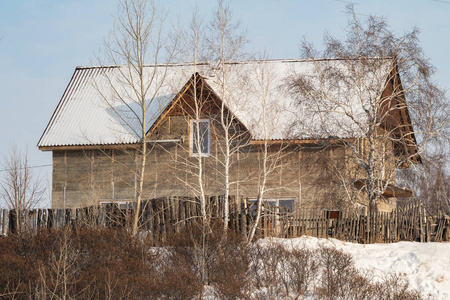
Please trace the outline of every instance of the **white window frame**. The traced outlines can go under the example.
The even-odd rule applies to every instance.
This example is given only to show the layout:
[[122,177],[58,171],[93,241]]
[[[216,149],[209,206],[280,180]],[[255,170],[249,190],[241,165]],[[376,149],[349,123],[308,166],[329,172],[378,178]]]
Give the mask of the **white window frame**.
[[[191,119],[190,122],[190,135],[189,139],[190,145],[190,156],[193,157],[209,157],[210,155],[210,120],[208,119]],[[195,153],[193,152],[194,148],[194,132],[193,128],[194,123],[203,123],[203,122],[208,124],[207,141],[207,152]]]

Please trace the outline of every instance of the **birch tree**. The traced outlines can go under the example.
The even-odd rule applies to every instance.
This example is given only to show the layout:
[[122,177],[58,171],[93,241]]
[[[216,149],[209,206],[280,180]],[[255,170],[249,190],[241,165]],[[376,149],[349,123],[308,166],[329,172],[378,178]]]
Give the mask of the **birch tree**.
[[205,28],[202,21],[199,16],[197,11],[195,11],[189,25],[182,35],[179,54],[181,55],[181,60],[191,62],[184,70],[186,77],[191,77],[191,87],[188,91],[187,96],[193,99],[189,104],[182,100],[179,104],[185,116],[186,124],[189,129],[189,138],[188,149],[184,148],[185,153],[189,153],[188,158],[182,155],[174,154],[180,156],[173,159],[182,160],[181,168],[183,173],[188,173],[178,179],[192,191],[199,200],[200,204],[201,219],[203,230],[207,230],[210,217],[208,212],[206,194],[205,159],[209,159],[210,154],[207,150],[210,142],[210,134],[209,134],[211,123],[202,121],[204,116],[209,94],[206,90],[201,75],[205,69]]
[[214,79],[218,86],[218,96],[221,100],[220,117],[220,123],[222,131],[224,135],[223,140],[224,142],[220,144],[220,150],[224,160],[219,160],[223,168],[224,204],[223,220],[224,224],[224,230],[226,231],[229,221],[229,199],[231,186],[236,183],[231,180],[230,172],[233,164],[232,158],[243,146],[242,140],[246,140],[243,134],[237,127],[237,118],[231,113],[227,106],[228,105],[238,109],[244,99],[239,99],[238,94],[234,94],[234,98],[230,98],[231,93],[230,88],[239,89],[238,81],[242,85],[244,81],[238,80],[243,78],[242,69],[237,68],[228,63],[245,57],[243,50],[246,41],[245,34],[240,31],[239,23],[234,22],[232,18],[232,13],[224,1],[219,0],[217,9],[214,14],[209,28],[210,32],[208,40],[209,56],[209,60],[216,61]]
[[189,139],[187,146],[180,143],[178,146],[182,148],[181,154],[177,152],[171,154],[175,161],[177,162],[175,172],[178,181],[187,187],[190,194],[194,194],[196,200],[200,205],[200,211],[199,222],[193,222],[194,226],[198,225],[201,235],[197,238],[192,235],[191,239],[194,246],[194,257],[197,263],[200,277],[202,283],[207,285],[208,277],[208,239],[211,229],[210,227],[211,217],[206,194],[207,185],[206,160],[211,159],[209,151],[211,121],[204,118],[208,105],[208,98],[209,94],[206,90],[201,75],[198,75],[203,72],[205,66],[204,61],[204,27],[202,21],[199,17],[197,11],[195,11],[188,27],[183,32],[180,45],[179,55],[181,55],[181,60],[191,62],[184,70],[186,77],[190,77],[190,87],[178,104],[178,108],[182,110],[185,121],[184,125],[188,127]]
[[156,6],[153,1],[139,0],[122,0],[119,5],[118,14],[115,20],[114,26],[105,42],[104,49],[104,58],[99,60],[102,65],[106,62],[113,66],[123,65],[116,69],[116,77],[110,77],[110,73],[105,72],[104,77],[108,87],[106,92],[100,87],[98,89],[105,104],[113,113],[123,126],[127,128],[138,141],[135,151],[136,157],[136,169],[130,171],[135,172],[136,182],[134,199],[136,203],[135,214],[133,218],[132,234],[136,236],[143,197],[147,157],[152,149],[149,146],[148,130],[150,126],[159,115],[162,108],[158,98],[160,90],[167,84],[167,64],[172,61],[175,55],[177,39],[164,29],[165,19],[165,12]]
[[276,79],[276,74],[263,59],[253,68],[251,76],[255,79],[254,83],[250,88],[250,92],[255,100],[252,104],[254,110],[260,110],[255,114],[259,117],[252,123],[257,127],[255,131],[258,135],[254,144],[259,154],[258,157],[259,167],[256,175],[258,179],[255,217],[251,225],[246,241],[251,242],[255,235],[257,227],[260,223],[264,204],[264,198],[267,192],[276,189],[281,189],[282,186],[273,187],[268,185],[268,180],[275,176],[280,176],[277,171],[282,167],[283,157],[288,154],[285,150],[289,144],[282,139],[274,140],[280,132],[276,118],[282,113],[283,107],[279,102],[279,91]]
[[[377,202],[388,188],[390,183],[395,182],[396,170],[421,161],[420,154],[441,134],[447,123],[448,110],[447,105],[442,106],[446,101],[445,94],[431,81],[435,69],[424,55],[418,39],[419,31],[415,29],[401,36],[394,35],[385,21],[376,17],[369,17],[363,22],[357,18],[352,6],[349,6],[347,12],[349,19],[345,40],[340,40],[328,34],[324,36],[325,50],[321,53],[305,40],[302,45],[302,55],[310,60],[313,66],[310,71],[310,76],[293,76],[290,85],[301,106],[306,108],[313,116],[315,128],[302,124],[311,131],[315,129],[317,141],[326,142],[334,141],[348,148],[356,164],[356,172],[363,177],[363,188],[366,192],[371,210],[376,210]],[[334,59],[332,66],[328,61],[320,58]],[[394,164],[389,169],[387,164]]]
[[439,159],[435,158],[423,157],[423,164],[402,172],[399,176],[402,183],[415,191],[414,198],[420,200],[426,207],[429,213],[437,215],[439,211],[443,211],[448,214],[450,213],[450,188],[449,190],[450,177],[448,171],[448,163],[447,158],[443,158]]

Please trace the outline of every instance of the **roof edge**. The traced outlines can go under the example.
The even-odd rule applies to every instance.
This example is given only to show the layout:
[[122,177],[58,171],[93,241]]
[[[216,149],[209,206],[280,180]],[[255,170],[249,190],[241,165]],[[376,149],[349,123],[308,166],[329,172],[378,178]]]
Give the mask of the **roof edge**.
[[[255,63],[279,62],[292,63],[298,62],[325,61],[340,61],[351,60],[374,59],[379,59],[394,60],[394,57],[350,57],[348,58],[314,58],[310,59],[306,58],[296,58],[290,59],[282,58],[260,59],[240,60],[232,61],[228,61],[224,64],[233,65]],[[148,64],[144,64],[143,67],[151,67],[186,66],[210,66],[211,62],[206,61],[202,62],[188,62],[166,63]],[[111,68],[119,68],[128,66],[130,65],[123,64],[119,65],[104,65],[82,66],[77,66],[76,70],[92,69]]]

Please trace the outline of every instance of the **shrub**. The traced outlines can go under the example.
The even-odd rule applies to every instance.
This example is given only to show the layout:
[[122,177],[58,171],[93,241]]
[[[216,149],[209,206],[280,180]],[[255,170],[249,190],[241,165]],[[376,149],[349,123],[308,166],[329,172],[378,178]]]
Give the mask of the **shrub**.
[[206,291],[208,295],[218,299],[302,299],[306,298],[323,299],[422,299],[418,292],[410,288],[406,278],[396,275],[389,275],[375,283],[368,274],[356,269],[351,256],[337,249],[325,247],[314,250],[304,247],[289,249],[276,242],[258,242],[249,245],[231,231],[223,235],[221,223],[213,223],[203,228],[195,223],[183,232],[169,237],[167,246],[155,248],[143,237],[134,238],[124,229],[62,229],[0,238],[0,297],[12,299],[51,299],[55,298],[76,299],[191,299],[204,297]]
[[2,238],[0,242],[0,290],[5,291],[14,291],[14,299],[30,299],[38,296],[42,299],[53,298],[94,299],[115,299],[139,297],[151,294],[155,287],[154,272],[154,257],[148,251],[144,243],[133,238],[124,230],[105,230],[84,229],[75,231],[67,229],[61,230],[41,231],[37,234],[31,235],[13,236]]
[[198,282],[203,285],[212,287],[216,297],[223,299],[243,299],[248,297],[249,285],[249,276],[248,272],[249,262],[249,248],[243,239],[232,231],[228,231],[226,235],[223,234],[223,226],[221,222],[211,222],[207,227],[203,227],[199,224],[194,222],[191,226],[187,227],[186,231],[172,236],[168,239],[171,253],[183,259],[193,270]]
[[252,259],[251,272],[257,297],[272,299],[281,296],[295,299],[304,297],[314,290],[314,280],[317,278],[318,266],[316,251],[304,247],[289,250],[277,243],[271,243],[262,245],[258,244],[254,245],[252,253]]

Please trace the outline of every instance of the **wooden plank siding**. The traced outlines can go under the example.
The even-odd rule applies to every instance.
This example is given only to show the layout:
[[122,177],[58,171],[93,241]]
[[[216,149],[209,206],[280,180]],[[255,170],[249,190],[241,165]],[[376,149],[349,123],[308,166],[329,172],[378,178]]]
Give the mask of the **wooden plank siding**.
[[[351,182],[351,178],[360,178],[364,174],[355,173],[357,169],[349,150],[340,145],[329,146],[319,151],[315,148],[301,147],[297,145],[291,145],[285,149],[278,169],[268,177],[266,199],[296,199],[296,208],[313,207],[345,207],[350,205],[350,196],[364,204],[362,197],[357,199],[358,195],[349,195],[346,190],[352,186],[344,186],[343,178]],[[108,151],[92,150],[53,151],[53,175],[52,208],[74,208],[95,205],[102,201],[129,201],[134,199],[137,167],[135,150],[131,149],[127,151],[117,149]],[[189,157],[189,141],[185,139],[184,142],[174,142],[152,145],[147,162],[144,189],[145,199],[174,196],[182,197],[198,195],[193,187],[197,186],[195,164],[197,158]],[[235,182],[231,187],[231,194],[256,199],[259,181],[259,169],[261,162],[260,145],[248,145],[232,157],[233,164],[230,171],[231,181]],[[202,158],[204,165],[205,188],[208,195],[219,195],[223,193],[223,169],[219,141],[211,139],[211,157]],[[381,199],[382,210],[391,210],[395,205],[395,199]],[[176,126],[177,122],[174,116],[171,124]]]

